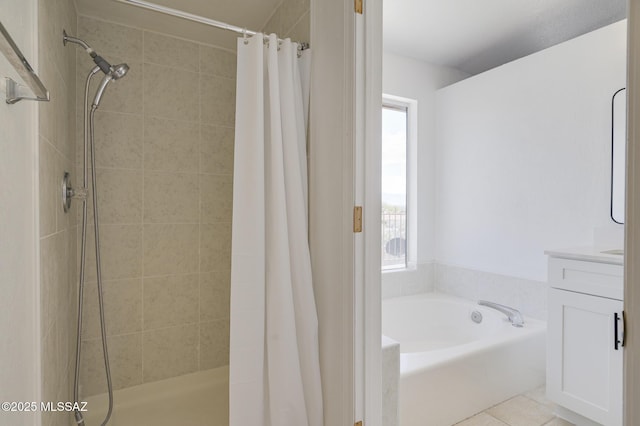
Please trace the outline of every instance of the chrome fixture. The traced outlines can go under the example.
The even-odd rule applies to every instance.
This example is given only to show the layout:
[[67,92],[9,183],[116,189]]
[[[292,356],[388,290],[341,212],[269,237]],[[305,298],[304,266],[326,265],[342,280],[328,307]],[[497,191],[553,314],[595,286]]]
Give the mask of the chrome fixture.
[[513,308],[503,305],[483,300],[478,301],[478,305],[488,307],[496,310],[506,315],[511,323],[514,327],[523,327],[524,323],[523,317],[519,311]]
[[[69,36],[63,30],[63,41],[64,45],[70,42],[81,46],[91,57],[96,65],[89,73],[85,82],[84,105],[84,134],[83,185],[81,189],[75,191],[70,187],[68,179],[63,183],[63,197],[67,197],[65,201],[65,206],[70,202],[69,197],[77,193],[77,198],[82,198],[82,229],[80,271],[80,278],[78,292],[78,310],[76,352],[73,399],[75,403],[79,401],[79,377],[80,373],[83,302],[85,279],[86,258],[87,206],[86,193],[89,186],[89,169],[91,169],[93,220],[96,258],[96,271],[100,324],[104,361],[108,392],[108,411],[101,425],[106,426],[111,417],[113,408],[113,390],[108,353],[103,294],[101,267],[99,221],[97,192],[96,159],[94,136],[94,114],[109,83],[125,76],[129,69],[127,64],[112,65],[99,55],[83,40]],[[89,106],[89,90],[92,78],[101,71],[105,74],[96,91],[92,104]],[[74,411],[76,424],[84,425],[84,420],[80,411]],[[89,154],[91,159],[91,168],[89,166]]]
[[481,312],[477,310],[474,310],[471,314],[471,319],[473,322],[478,324],[482,322],[483,318],[483,316]]
[[114,66],[116,67],[110,66],[110,70],[108,74],[105,75],[98,88],[95,95],[92,106],[95,108],[97,108],[100,102],[102,96],[105,90],[107,85],[111,82],[119,79],[125,76],[129,69],[129,66],[125,63]]
[[72,199],[86,200],[87,192],[87,188],[74,189],[71,183],[70,174],[65,171],[62,181],[62,199],[63,209],[66,214],[70,210]]
[[[248,36],[254,36],[258,34],[258,32],[250,30],[223,22],[197,15],[144,0],[113,0],[117,2],[168,15],[217,28],[234,32],[242,35],[246,38]],[[300,55],[302,51],[309,48],[309,44],[302,42],[298,44],[298,55]],[[284,40],[278,39],[279,42]]]
[[6,82],[5,87],[7,104],[14,104],[22,100],[49,101],[50,97],[49,92],[31,66],[2,23],[0,21],[0,50],[4,55],[36,97],[24,96],[18,94],[20,85],[10,78],[5,78]]

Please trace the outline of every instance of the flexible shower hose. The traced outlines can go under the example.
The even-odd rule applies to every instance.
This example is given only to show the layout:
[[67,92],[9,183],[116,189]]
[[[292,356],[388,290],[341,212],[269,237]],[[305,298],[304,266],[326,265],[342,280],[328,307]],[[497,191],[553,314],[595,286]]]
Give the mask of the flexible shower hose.
[[[96,66],[88,75],[85,86],[84,109],[84,159],[83,182],[84,188],[88,189],[88,154],[90,150],[91,156],[92,204],[93,204],[94,220],[95,249],[100,325],[104,360],[108,391],[108,411],[101,425],[106,426],[111,417],[113,408],[113,390],[109,362],[104,308],[100,249],[98,203],[97,194],[96,161],[94,135],[94,115],[97,105],[92,106],[91,111],[87,114],[88,104],[88,95],[91,79],[100,69]],[[76,353],[74,383],[74,402],[78,402],[79,379],[80,371],[83,310],[83,298],[85,279],[87,212],[87,200],[84,198],[83,202],[80,276],[78,294],[78,308]],[[80,425],[86,425],[80,411],[74,411],[75,422]]]

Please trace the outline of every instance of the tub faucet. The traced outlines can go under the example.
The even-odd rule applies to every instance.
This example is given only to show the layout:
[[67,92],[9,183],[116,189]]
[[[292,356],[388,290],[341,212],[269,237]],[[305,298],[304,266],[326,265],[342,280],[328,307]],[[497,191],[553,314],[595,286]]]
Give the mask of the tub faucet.
[[513,308],[503,305],[483,300],[478,301],[478,305],[485,306],[497,310],[502,313],[506,315],[511,323],[514,327],[523,327],[524,323],[523,317],[519,311]]

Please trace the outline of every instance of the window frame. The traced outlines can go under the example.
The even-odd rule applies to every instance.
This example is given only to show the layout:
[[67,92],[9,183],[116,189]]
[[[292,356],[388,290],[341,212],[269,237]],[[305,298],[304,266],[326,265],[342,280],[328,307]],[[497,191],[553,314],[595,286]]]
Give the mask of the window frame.
[[415,270],[417,266],[417,230],[418,226],[417,219],[418,215],[417,206],[417,135],[418,131],[417,124],[417,100],[387,94],[383,94],[381,109],[381,114],[384,109],[390,109],[406,112],[406,149],[405,153],[406,175],[406,216],[405,221],[406,249],[404,265],[381,266],[381,273],[390,273],[411,270]]

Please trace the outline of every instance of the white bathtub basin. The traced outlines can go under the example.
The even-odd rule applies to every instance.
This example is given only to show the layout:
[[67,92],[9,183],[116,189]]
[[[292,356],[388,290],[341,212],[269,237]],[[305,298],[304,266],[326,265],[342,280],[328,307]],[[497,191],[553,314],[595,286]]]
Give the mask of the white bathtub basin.
[[[114,411],[108,426],[228,426],[228,366],[213,369],[114,391]],[[99,425],[107,411],[107,398],[106,393],[86,398],[89,411],[83,415],[87,426]]]
[[[546,322],[525,318],[525,326],[517,329],[509,323],[505,315],[486,307],[479,306],[465,300],[439,294],[425,294],[384,300],[382,327],[383,334],[400,343],[400,426],[449,426],[487,408],[513,396],[542,385],[545,377]],[[483,321],[478,325],[471,320],[471,313],[476,310],[482,313]]]

